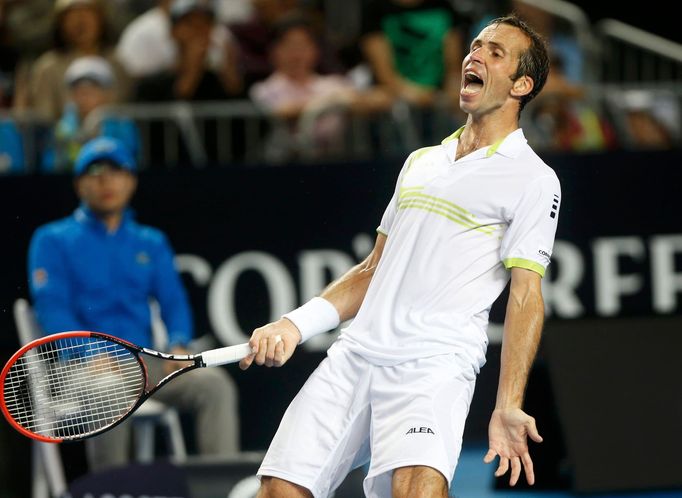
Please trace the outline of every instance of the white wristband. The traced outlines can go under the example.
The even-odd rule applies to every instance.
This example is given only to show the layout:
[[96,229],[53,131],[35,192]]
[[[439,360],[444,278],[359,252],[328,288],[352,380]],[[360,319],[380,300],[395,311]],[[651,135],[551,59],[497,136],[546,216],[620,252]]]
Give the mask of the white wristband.
[[291,321],[298,329],[301,335],[301,343],[316,335],[336,328],[340,323],[340,318],[335,306],[325,299],[320,297],[315,297],[300,307],[282,316]]

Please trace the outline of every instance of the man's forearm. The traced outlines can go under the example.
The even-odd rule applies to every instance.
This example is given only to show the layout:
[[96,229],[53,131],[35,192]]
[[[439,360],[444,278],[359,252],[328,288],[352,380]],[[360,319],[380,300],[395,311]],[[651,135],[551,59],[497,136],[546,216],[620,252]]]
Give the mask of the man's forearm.
[[506,312],[503,339],[500,373],[496,404],[496,408],[504,409],[509,408],[521,408],[530,369],[536,354],[540,340],[544,317],[544,306],[540,290],[527,286],[512,286]]
[[331,302],[339,313],[339,317],[342,322],[355,317],[363,301],[370,283],[383,252],[386,239],[384,235],[378,235],[375,245],[370,255],[363,261],[352,268],[341,277],[333,282],[322,292],[321,297]]
[[364,262],[350,269],[348,272],[328,286],[320,296],[332,303],[339,313],[339,317],[342,322],[353,318],[357,313],[363,301],[375,269],[366,267]]

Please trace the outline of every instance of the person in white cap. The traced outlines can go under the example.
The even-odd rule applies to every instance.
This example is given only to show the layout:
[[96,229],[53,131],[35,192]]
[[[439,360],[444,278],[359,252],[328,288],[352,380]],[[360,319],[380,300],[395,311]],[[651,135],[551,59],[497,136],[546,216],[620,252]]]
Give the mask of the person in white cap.
[[99,0],[56,0],[54,7],[55,19],[54,23],[55,39],[54,47],[37,59],[31,68],[27,83],[28,89],[27,106],[48,119],[56,120],[60,115],[67,100],[67,88],[60,84],[63,80],[66,70],[75,59],[87,55],[99,55],[107,59],[111,65],[116,76],[117,84],[114,100],[118,101],[125,100],[129,92],[129,83],[125,71],[114,57],[108,20],[104,4]]
[[116,78],[112,66],[105,58],[98,56],[85,56],[74,60],[67,69],[64,79],[64,85],[67,90],[67,101],[62,115],[54,128],[52,140],[44,152],[41,169],[47,172],[70,171],[83,143],[87,140],[98,135],[112,137],[121,140],[135,157],[138,153],[140,148],[139,130],[131,119],[106,112],[104,108],[113,102],[117,86]]
[[[139,79],[136,90],[136,101],[200,100],[218,100],[238,95],[242,90],[242,81],[236,58],[236,50],[229,31],[216,25],[212,1],[206,0],[173,0],[169,5],[170,29],[173,45],[173,55],[172,64],[155,73]],[[216,36],[220,32],[221,40],[216,43]]]
[[[213,6],[208,2],[159,0],[156,6],[138,17],[127,26],[121,36],[116,49],[117,56],[130,76],[139,79],[174,69],[179,57],[178,45],[172,37],[173,17],[177,19],[180,12],[188,13],[193,9],[204,10],[214,16]],[[233,44],[231,32],[222,24],[214,23],[210,29],[209,44],[205,56],[205,65],[214,70],[219,70],[230,56]]]

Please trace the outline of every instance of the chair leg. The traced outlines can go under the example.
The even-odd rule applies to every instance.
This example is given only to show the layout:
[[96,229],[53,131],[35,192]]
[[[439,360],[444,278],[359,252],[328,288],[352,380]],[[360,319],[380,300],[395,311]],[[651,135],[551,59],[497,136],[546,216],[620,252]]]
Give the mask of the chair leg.
[[177,412],[174,410],[168,410],[162,415],[168,431],[169,444],[171,453],[176,460],[180,462],[186,461],[187,457],[186,447],[184,441],[180,419]]
[[42,460],[37,442],[33,442],[31,449],[32,486],[31,494],[32,498],[50,498],[45,469]]
[[[35,455],[41,468],[41,473],[46,484],[49,490],[49,496],[56,498],[62,497],[67,491],[67,485],[62,463],[60,451],[58,445],[49,443],[33,442]],[[44,485],[40,484],[41,488]]]
[[149,463],[153,460],[154,454],[154,423],[150,420],[144,420],[136,424],[134,431],[136,460],[141,463]]

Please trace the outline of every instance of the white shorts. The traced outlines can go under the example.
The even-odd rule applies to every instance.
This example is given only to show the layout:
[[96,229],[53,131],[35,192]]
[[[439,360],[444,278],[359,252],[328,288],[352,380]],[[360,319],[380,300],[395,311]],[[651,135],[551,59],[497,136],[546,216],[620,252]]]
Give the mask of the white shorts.
[[337,342],[289,406],[259,470],[257,475],[278,477],[309,489],[315,498],[325,498],[338,487],[351,470],[371,461],[368,474],[364,482],[365,495],[369,498],[391,498],[392,471],[399,467],[419,465],[432,467],[442,473],[450,485],[461,450],[462,435],[475,385],[475,369],[452,353],[409,361],[395,366],[375,366]]

